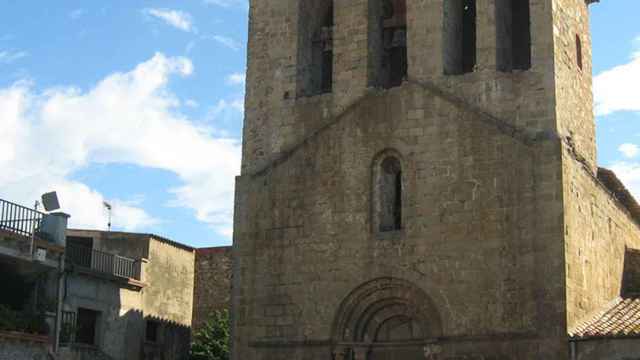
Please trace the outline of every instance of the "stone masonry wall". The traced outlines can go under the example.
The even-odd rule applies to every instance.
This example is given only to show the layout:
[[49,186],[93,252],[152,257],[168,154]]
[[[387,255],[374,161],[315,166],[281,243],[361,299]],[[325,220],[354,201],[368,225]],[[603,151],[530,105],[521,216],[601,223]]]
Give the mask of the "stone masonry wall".
[[[387,275],[411,281],[431,296],[443,319],[443,335],[454,343],[444,349],[447,356],[497,356],[516,359],[561,358],[566,355],[565,333],[560,148],[558,141],[541,135],[556,131],[553,69],[552,10],[548,1],[532,1],[533,68],[527,72],[500,73],[495,70],[495,34],[493,0],[478,3],[478,67],[473,74],[448,77],[442,75],[442,1],[408,1],[409,83],[387,91],[367,89],[366,1],[344,1],[336,4],[334,93],[312,98],[296,99],[283,92],[289,77],[274,78],[295,71],[295,50],[277,39],[295,38],[293,7],[281,2],[252,1],[243,173],[237,182],[234,285],[235,359],[325,359],[331,356],[331,327],[342,300],[361,283]],[[371,232],[371,163],[385,149],[393,149],[402,156],[405,197],[404,202],[405,230],[390,238],[380,238]],[[500,333],[498,344],[462,339],[487,336]],[[508,129],[513,126],[524,130],[513,132]]]
[[622,338],[616,339],[595,339],[588,341],[577,342],[575,346],[576,360],[640,360],[640,341],[636,338],[630,338],[626,339]]
[[191,326],[193,306],[193,295],[195,252],[192,250],[180,248],[156,239],[152,237],[149,243],[149,263],[145,266],[143,282],[149,283],[149,287],[145,288],[143,298],[145,315],[155,317],[168,321],[172,321],[185,326]]
[[195,265],[194,301],[193,308],[193,330],[196,332],[201,325],[213,311],[224,310],[230,310],[231,304],[232,253],[231,252],[231,247],[217,247],[213,248],[201,248],[196,250]]
[[[564,136],[568,136],[563,143],[563,179],[565,211],[565,247],[567,287],[567,320],[569,328],[588,314],[599,309],[620,294],[625,246],[640,249],[640,227],[628,214],[627,210],[611,195],[609,190],[596,179],[597,166],[595,136],[595,123],[593,113],[591,37],[589,27],[589,9],[584,0],[554,0],[554,16],[556,25],[554,31],[558,130]],[[576,35],[581,39],[583,69],[578,68],[577,58]]]
[[[236,244],[240,288],[236,294],[237,358],[265,359],[286,357],[295,359],[310,350],[309,359],[326,359],[331,350],[327,348],[270,350],[258,355],[260,349],[248,345],[251,340],[325,341],[331,337],[331,326],[341,301],[350,291],[366,281],[384,276],[395,276],[418,284],[432,297],[444,319],[446,336],[456,339],[500,333],[515,337],[525,334],[535,337],[563,333],[563,310],[562,249],[552,244],[561,244],[559,193],[553,191],[553,181],[560,178],[559,168],[539,166],[538,150],[549,160],[554,154],[544,149],[551,144],[530,148],[423,91],[408,86],[368,100],[339,125],[266,174],[239,179],[239,209],[237,213]],[[406,178],[405,230],[395,238],[379,239],[370,232],[370,166],[376,153],[391,147],[403,155]],[[529,352],[532,359],[541,356],[539,352],[566,353],[566,347],[550,339],[547,347],[506,340],[500,350],[484,349],[478,344],[457,344],[448,350],[451,356],[483,354],[516,358],[514,354]],[[428,112],[432,118],[394,118],[393,113],[410,114]],[[425,105],[418,110],[410,110],[417,102]],[[407,99],[404,107],[399,99]]]
[[192,324],[194,277],[195,251],[190,247],[173,244],[152,236],[149,241],[149,262],[145,265],[143,281],[150,285],[143,290],[144,316],[146,320],[154,320],[160,322],[160,337],[154,353],[162,354],[162,359],[173,360],[182,359],[188,352],[190,344],[190,329]]
[[[247,83],[245,106],[246,116],[243,133],[243,173],[251,173],[260,170],[276,158],[288,152],[305,138],[331,123],[342,113],[367,93],[368,55],[367,34],[368,0],[354,0],[342,1],[334,5],[335,17],[334,42],[334,85],[332,93],[310,98],[296,98],[297,41],[298,11],[297,0],[288,0],[273,2],[253,0],[250,7]],[[533,130],[556,130],[555,117],[554,80],[553,76],[554,52],[551,0],[531,0],[532,57],[533,71],[506,73],[496,72],[496,56],[495,0],[478,3],[478,22],[477,39],[478,57],[477,72],[461,76],[443,76],[442,36],[443,0],[423,1],[407,1],[409,78],[416,81],[431,80],[471,100],[480,100],[496,115],[501,115],[511,123]]]
[[[589,7],[584,0],[553,0],[555,64],[556,101],[558,132],[563,136],[567,136],[573,150],[587,165],[594,174],[597,166],[595,134],[595,123],[593,115],[592,72],[592,53],[589,14]],[[581,39],[583,69],[578,68],[576,37]],[[594,5],[596,10],[598,5]]]
[[610,191],[584,168],[582,163],[576,162],[567,148],[565,152],[563,177],[565,190],[565,230],[566,234],[565,247],[567,287],[567,312],[568,326],[572,327],[586,316],[600,309],[621,294],[623,275],[625,248],[640,249],[640,227],[623,206],[611,195]]
[[[335,1],[334,93],[297,100],[295,88],[297,23],[295,0],[273,2],[256,0],[251,2],[246,109],[242,174],[237,180],[234,238],[234,359],[328,359],[335,348],[336,335],[332,325],[345,297],[365,282],[386,277],[404,279],[427,293],[442,320],[443,358],[566,359],[567,295],[574,301],[579,296],[566,290],[565,258],[582,233],[565,235],[565,226],[574,216],[562,212],[579,205],[566,194],[574,166],[563,157],[563,148],[571,147],[594,174],[595,158],[590,99],[590,45],[586,4],[580,0],[531,0],[532,69],[525,71],[497,72],[495,0],[477,2],[477,65],[473,73],[457,76],[443,76],[443,0],[407,0],[409,79],[400,87],[388,90],[368,88],[367,0]],[[389,151],[400,154],[403,179],[403,230],[383,237],[371,227],[372,164],[379,155]],[[582,34],[584,69],[579,76],[571,64],[576,32]]]

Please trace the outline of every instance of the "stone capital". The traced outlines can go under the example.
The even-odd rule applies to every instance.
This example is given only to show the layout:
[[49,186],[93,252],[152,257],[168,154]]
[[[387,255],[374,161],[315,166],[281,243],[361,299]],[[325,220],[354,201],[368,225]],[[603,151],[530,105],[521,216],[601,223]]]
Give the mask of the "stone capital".
[[370,351],[370,349],[367,345],[367,347],[356,347],[353,349],[355,357],[354,360],[367,360],[368,355]]

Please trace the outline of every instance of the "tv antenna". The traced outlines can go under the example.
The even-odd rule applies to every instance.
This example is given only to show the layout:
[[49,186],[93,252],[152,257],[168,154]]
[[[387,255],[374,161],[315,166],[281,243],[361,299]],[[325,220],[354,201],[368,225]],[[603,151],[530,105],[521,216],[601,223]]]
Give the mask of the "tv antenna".
[[105,201],[103,201],[103,205],[107,211],[108,213],[108,222],[107,227],[108,225],[108,230],[110,233],[111,229],[112,209],[112,205]]

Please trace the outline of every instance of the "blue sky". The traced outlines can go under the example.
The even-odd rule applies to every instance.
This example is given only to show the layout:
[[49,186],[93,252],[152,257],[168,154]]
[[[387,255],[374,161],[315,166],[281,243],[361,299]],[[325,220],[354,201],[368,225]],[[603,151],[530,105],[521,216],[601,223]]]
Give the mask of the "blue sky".
[[[72,215],[72,227],[105,228],[108,219],[101,203],[106,200],[113,205],[113,229],[118,230],[154,232],[194,246],[230,245],[234,177],[239,171],[241,131],[242,126],[248,7],[247,0],[115,1],[0,1],[0,163],[5,170],[0,175],[0,197],[31,205],[41,192],[58,190],[64,210]],[[640,0],[605,0],[592,6],[592,21],[599,155],[599,164],[614,168],[635,194],[640,195],[640,84],[640,26],[629,14],[640,14]]]

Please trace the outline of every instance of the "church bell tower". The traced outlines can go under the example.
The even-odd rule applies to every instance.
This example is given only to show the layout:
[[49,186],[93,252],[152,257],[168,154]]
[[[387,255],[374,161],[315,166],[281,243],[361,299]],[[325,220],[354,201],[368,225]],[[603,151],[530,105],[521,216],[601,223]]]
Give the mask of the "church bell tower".
[[595,129],[592,112],[589,0],[251,0],[248,58],[242,173],[237,179],[234,236],[233,359],[367,360],[390,359],[567,359],[566,337],[567,319],[563,224],[563,159],[571,154],[591,173],[596,174]]

